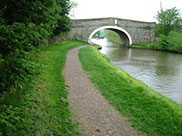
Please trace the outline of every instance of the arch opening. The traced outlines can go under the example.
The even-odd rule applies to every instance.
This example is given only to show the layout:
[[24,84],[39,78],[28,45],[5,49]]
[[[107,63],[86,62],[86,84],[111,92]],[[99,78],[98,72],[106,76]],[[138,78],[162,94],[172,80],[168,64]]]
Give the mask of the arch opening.
[[119,35],[123,42],[122,44],[126,46],[131,46],[132,42],[132,40],[130,34],[125,30],[119,27],[115,26],[105,26],[98,28],[93,31],[90,35],[88,39],[88,43],[91,44],[92,44],[91,38],[92,40],[93,35],[99,31],[104,30],[110,30],[116,32],[118,35],[119,33]]

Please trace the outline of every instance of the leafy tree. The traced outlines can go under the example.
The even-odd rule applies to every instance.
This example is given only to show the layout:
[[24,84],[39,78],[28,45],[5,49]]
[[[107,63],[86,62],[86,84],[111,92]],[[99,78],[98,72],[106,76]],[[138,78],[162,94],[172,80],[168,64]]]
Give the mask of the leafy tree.
[[158,25],[157,30],[157,34],[159,35],[161,34],[168,35],[170,31],[178,29],[181,26],[182,20],[181,14],[179,9],[175,9],[177,8],[175,6],[174,8],[165,10],[161,10],[160,13],[159,11],[156,17],[157,20],[159,24]]
[[53,31],[54,35],[58,35],[62,32],[68,32],[70,29],[70,18],[68,16],[69,13],[71,8],[73,7],[71,6],[75,6],[71,4],[69,0],[59,0],[58,2],[57,0],[57,5],[58,5],[60,6],[62,10],[60,14],[60,18],[58,20],[58,25],[54,31],[54,33]]

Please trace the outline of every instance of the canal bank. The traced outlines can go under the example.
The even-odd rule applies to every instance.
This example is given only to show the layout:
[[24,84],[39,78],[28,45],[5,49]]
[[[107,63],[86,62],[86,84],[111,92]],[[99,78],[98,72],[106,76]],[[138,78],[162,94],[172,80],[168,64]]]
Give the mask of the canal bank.
[[146,49],[151,50],[164,52],[168,52],[178,54],[182,54],[182,52],[181,51],[173,50],[169,50],[165,49],[155,48],[157,47],[153,45],[158,43],[150,42],[144,42],[142,43],[134,43],[128,48],[141,49]]
[[169,98],[178,103],[182,103],[182,88],[181,84],[182,80],[182,73],[181,69],[182,65],[181,59],[182,61],[182,55],[173,53],[157,51],[155,50],[142,49],[128,48],[121,48],[119,44],[116,44],[109,41],[105,39],[101,40],[94,40],[92,41],[98,44],[103,46],[100,52],[106,55],[110,60],[111,64],[112,64],[122,69],[128,73],[133,77],[142,81],[154,90]]
[[127,117],[132,124],[132,126],[136,128],[145,132],[150,135],[170,135],[177,136],[182,135],[182,129],[181,131],[182,121],[182,106],[173,102],[169,99],[155,92],[141,81],[137,80],[119,68],[112,65],[107,57],[99,52],[96,47],[87,47],[80,50],[79,57],[85,71],[86,71],[90,74],[90,78],[92,82],[96,85],[96,87],[102,91],[102,93],[105,97],[122,115]]

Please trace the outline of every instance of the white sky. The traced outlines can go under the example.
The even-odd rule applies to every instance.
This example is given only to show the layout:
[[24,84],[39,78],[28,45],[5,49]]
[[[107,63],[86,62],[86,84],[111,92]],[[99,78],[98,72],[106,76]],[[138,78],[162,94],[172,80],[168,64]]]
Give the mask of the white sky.
[[70,12],[71,16],[71,18],[78,19],[96,18],[107,17],[116,17],[126,19],[137,20],[142,21],[146,21],[151,22],[156,21],[155,17],[157,13],[160,9],[160,2],[162,1],[162,5],[163,9],[168,9],[174,7],[176,7],[182,11],[182,0],[71,0],[72,1],[76,2],[78,5]]

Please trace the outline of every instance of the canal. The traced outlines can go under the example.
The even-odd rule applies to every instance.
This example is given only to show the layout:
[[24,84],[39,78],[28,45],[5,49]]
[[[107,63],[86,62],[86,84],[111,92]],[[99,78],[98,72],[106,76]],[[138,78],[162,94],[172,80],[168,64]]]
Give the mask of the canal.
[[122,48],[117,44],[107,41],[107,39],[103,39],[95,40],[97,39],[92,39],[92,43],[93,42],[102,46],[102,48],[101,53],[105,54],[110,59],[112,64],[116,66],[121,68],[132,76],[142,81],[150,87],[154,89],[154,90],[171,99],[176,102],[181,104],[182,102],[182,55],[173,53],[163,52],[151,50],[142,49]]

